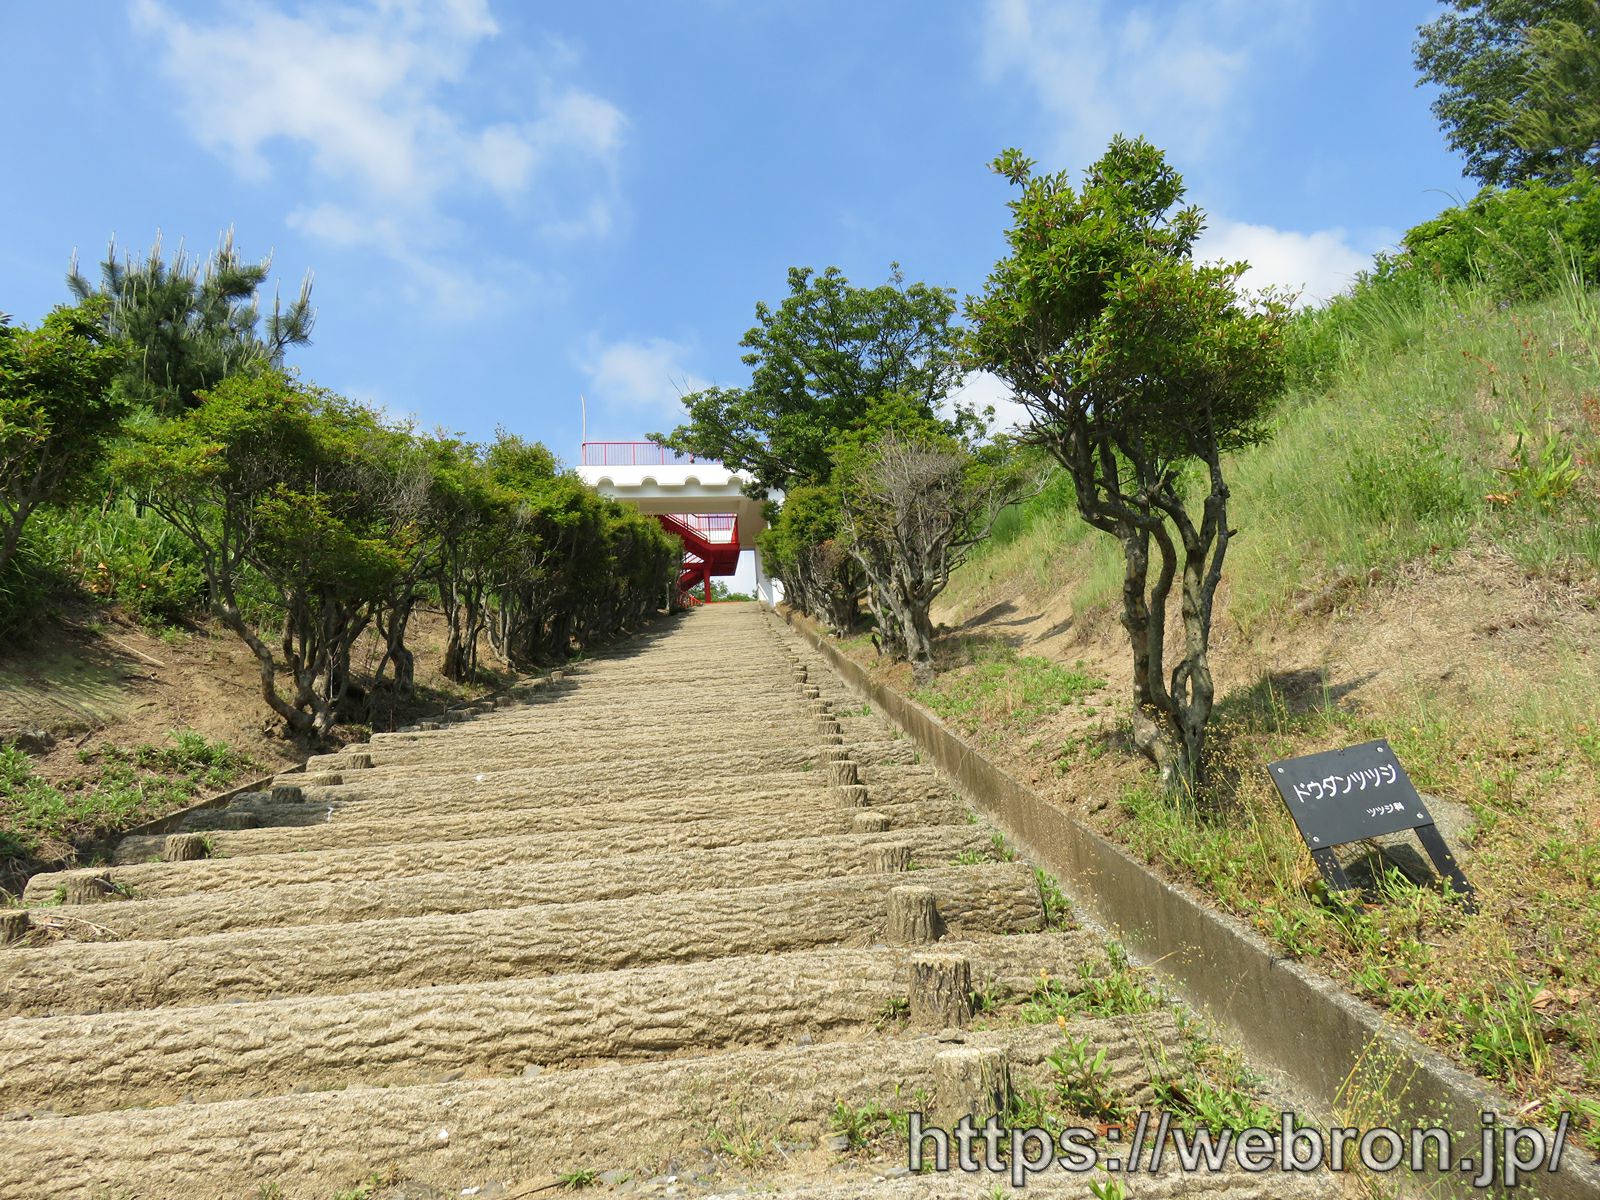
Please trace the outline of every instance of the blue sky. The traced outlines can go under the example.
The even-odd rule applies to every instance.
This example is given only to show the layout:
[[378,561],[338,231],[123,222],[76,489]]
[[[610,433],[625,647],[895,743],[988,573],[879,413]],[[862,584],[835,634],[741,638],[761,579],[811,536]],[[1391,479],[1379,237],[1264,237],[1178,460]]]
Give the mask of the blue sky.
[[[316,340],[290,360],[316,382],[433,425],[487,439],[500,425],[577,458],[580,392],[588,396],[590,437],[630,438],[674,424],[684,388],[745,381],[737,344],[759,299],[777,300],[789,265],[840,266],[855,282],[878,283],[897,260],[908,277],[973,292],[1002,249],[1008,187],[984,165],[1012,144],[1051,168],[1082,169],[1117,131],[1145,134],[1165,149],[1212,220],[1204,251],[1256,264],[1255,278],[1329,294],[1398,233],[1470,190],[1437,129],[1409,61],[1415,28],[1438,8],[1426,0],[1195,0],[1142,4],[1078,0],[630,1],[565,5],[457,0],[346,3],[7,0],[0,43],[0,110],[8,114],[0,188],[0,309],[30,324],[66,295],[62,279],[74,249],[92,265],[111,237],[138,253],[157,235],[203,252],[231,225],[246,255],[271,253],[285,294],[315,270]],[[999,400],[989,380],[977,379],[971,397]]]

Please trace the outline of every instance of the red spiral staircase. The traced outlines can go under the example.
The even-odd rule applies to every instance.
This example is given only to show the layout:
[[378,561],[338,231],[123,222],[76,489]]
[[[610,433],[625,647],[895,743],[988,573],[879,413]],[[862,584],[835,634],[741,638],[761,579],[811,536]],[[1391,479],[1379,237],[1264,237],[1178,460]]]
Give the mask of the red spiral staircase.
[[[711,578],[732,576],[737,570],[740,551],[736,514],[658,514],[657,518],[665,530],[679,538],[684,548],[678,586],[680,604],[690,606],[711,602]],[[701,594],[697,598],[693,590],[698,586]]]

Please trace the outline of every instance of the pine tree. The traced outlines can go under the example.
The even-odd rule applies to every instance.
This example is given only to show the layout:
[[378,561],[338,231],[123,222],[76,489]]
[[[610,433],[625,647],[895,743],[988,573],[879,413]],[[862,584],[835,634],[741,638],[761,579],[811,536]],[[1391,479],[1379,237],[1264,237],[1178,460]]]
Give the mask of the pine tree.
[[199,395],[233,374],[281,365],[288,346],[308,344],[315,318],[310,303],[312,279],[308,271],[295,300],[285,309],[276,296],[262,332],[258,292],[271,271],[271,255],[257,263],[245,263],[235,247],[231,229],[207,259],[190,259],[181,245],[170,262],[165,259],[160,235],[143,261],[118,256],[114,239],[100,265],[100,286],[96,288],[81,274],[75,255],[66,282],[78,300],[104,296],[108,334],[132,346],[130,365],[118,383],[128,398],[162,415],[174,415],[199,404]]

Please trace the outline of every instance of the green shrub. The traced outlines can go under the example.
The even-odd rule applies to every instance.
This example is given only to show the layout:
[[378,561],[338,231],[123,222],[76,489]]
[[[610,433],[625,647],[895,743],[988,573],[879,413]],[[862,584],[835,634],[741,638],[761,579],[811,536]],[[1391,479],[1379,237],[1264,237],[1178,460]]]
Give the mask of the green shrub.
[[168,624],[196,614],[205,603],[204,581],[193,546],[157,514],[122,498],[102,508],[88,507],[60,508],[41,511],[36,518],[38,543],[51,565],[92,594],[118,602],[137,619],[148,624]]
[[1486,188],[1471,200],[1409,230],[1403,240],[1408,266],[1436,279],[1451,282],[1482,281],[1501,299],[1533,299],[1553,291],[1571,256],[1588,279],[1600,278],[1600,184],[1592,172],[1583,169],[1568,183],[1531,182],[1507,189]]
[[1320,307],[1299,314],[1290,327],[1287,345],[1291,388],[1325,389],[1353,359],[1386,357],[1415,345],[1442,320],[1467,319],[1462,292],[1502,302],[1532,300],[1565,290],[1575,278],[1581,295],[1585,283],[1600,281],[1600,182],[1587,170],[1565,185],[1534,182],[1507,189],[1490,188],[1406,232],[1398,253],[1378,255],[1371,270],[1361,274],[1349,290]]
[[0,635],[13,635],[26,628],[47,608],[46,603],[52,584],[50,572],[42,565],[34,521],[23,529],[16,553],[0,568]]

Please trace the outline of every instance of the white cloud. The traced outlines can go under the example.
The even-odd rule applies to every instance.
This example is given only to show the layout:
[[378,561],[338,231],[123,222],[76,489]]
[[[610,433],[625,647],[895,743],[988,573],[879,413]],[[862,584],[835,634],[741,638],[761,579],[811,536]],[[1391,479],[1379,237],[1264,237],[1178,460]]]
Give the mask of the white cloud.
[[434,241],[417,242],[400,219],[377,217],[333,204],[297,207],[286,216],[287,225],[336,247],[374,250],[400,268],[400,282],[384,287],[385,298],[403,300],[408,306],[428,308],[433,315],[452,322],[465,323],[508,306],[517,295],[552,294],[559,286],[524,264],[498,257],[478,258],[468,264],[430,254]]
[[1129,5],[1110,0],[989,0],[982,64],[992,83],[1020,81],[1030,89],[1059,132],[1051,154],[1066,161],[1089,160],[1117,133],[1144,134],[1168,150],[1177,161],[1193,161],[1221,131],[1237,91],[1250,76],[1255,58],[1296,30],[1304,6],[1296,2],[1261,5],[1239,0],[1184,0],[1160,7]]
[[1364,250],[1355,246],[1344,228],[1304,233],[1213,217],[1195,248],[1195,259],[1202,261],[1246,261],[1251,265],[1243,279],[1244,287],[1255,289],[1271,286],[1299,294],[1300,305],[1324,301],[1348,287],[1358,272],[1371,266],[1375,245]]
[[994,407],[995,416],[991,426],[994,433],[1005,432],[1020,426],[1025,428],[1030,422],[1027,410],[1014,396],[1009,386],[997,376],[987,371],[973,371],[966,375],[959,386],[949,397],[950,402],[973,406],[981,414],[985,407]]
[[[599,419],[615,426],[610,432],[629,434],[628,423],[642,423],[662,427],[674,425],[685,415],[680,399],[687,393],[705,388],[709,383],[684,365],[694,351],[686,344],[659,337],[605,343],[593,335],[579,364],[588,380],[587,398],[595,405]],[[631,436],[641,437],[652,429],[632,429]]]
[[[1306,7],[1300,0],[1263,5],[1240,0],[1177,0],[1160,8],[1101,0],[990,0],[982,63],[992,83],[1021,81],[1057,130],[1049,155],[1057,161],[1084,165],[1098,157],[1113,134],[1143,134],[1167,151],[1169,160],[1185,170],[1204,166],[1225,131],[1246,121],[1241,94],[1267,54],[1280,53],[1302,30]],[[1345,288],[1382,241],[1358,246],[1344,228],[1302,232],[1240,222],[1213,213],[1195,254],[1200,260],[1246,260],[1252,265],[1243,282],[1252,289],[1272,285],[1301,294],[1302,304],[1325,299]]]
[[158,0],[130,0],[135,26],[159,45],[161,67],[177,89],[183,114],[198,141],[253,181],[282,176],[308,201],[290,216],[295,227],[337,245],[377,248],[404,267],[427,261],[440,281],[471,275],[482,267],[460,251],[467,225],[449,217],[454,205],[496,200],[514,215],[530,214],[537,227],[568,226],[584,234],[604,234],[614,222],[617,165],[627,121],[613,104],[556,77],[572,59],[569,51],[552,43],[545,61],[520,69],[514,109],[486,118],[477,113],[490,95],[481,55],[499,31],[485,0],[374,0],[362,5],[306,5],[293,9],[261,3],[230,4],[208,23],[186,19]]

